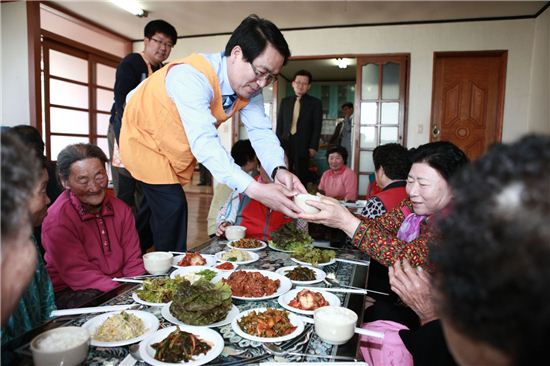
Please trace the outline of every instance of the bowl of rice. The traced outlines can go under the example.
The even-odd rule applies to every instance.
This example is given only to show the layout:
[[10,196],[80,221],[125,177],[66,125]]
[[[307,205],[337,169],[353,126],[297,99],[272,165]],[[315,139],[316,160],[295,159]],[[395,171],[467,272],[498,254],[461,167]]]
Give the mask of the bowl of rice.
[[37,366],[56,365],[70,366],[82,363],[87,357],[90,341],[90,335],[85,328],[71,326],[66,327],[61,327],[50,330],[40,334],[31,341],[30,347],[32,352],[34,364]]

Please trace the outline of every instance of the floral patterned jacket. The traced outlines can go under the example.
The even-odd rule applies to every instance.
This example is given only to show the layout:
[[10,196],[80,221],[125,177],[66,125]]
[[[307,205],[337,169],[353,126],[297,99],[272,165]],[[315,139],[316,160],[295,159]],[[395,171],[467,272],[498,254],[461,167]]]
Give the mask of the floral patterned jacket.
[[404,241],[397,238],[397,234],[401,225],[405,218],[401,209],[406,206],[413,213],[411,201],[407,198],[400,203],[392,210],[381,216],[374,219],[369,219],[359,216],[362,221],[356,230],[352,238],[352,245],[358,248],[385,266],[392,266],[396,260],[408,259],[412,266],[417,266],[428,267],[427,262],[427,256],[428,252],[427,247],[428,241],[431,236],[430,230],[429,219],[425,220],[421,223],[420,234],[416,239],[409,242]]

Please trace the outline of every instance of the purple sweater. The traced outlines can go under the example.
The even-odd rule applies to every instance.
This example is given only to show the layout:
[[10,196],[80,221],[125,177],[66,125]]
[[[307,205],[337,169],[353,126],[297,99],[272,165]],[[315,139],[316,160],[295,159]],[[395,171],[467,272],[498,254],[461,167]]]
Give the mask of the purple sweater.
[[50,208],[42,226],[42,243],[45,249],[45,260],[47,264],[47,268],[56,292],[68,287],[73,290],[96,289],[103,291],[107,291],[117,286],[117,282],[112,281],[112,277],[142,275],[145,271],[141,255],[139,241],[132,213],[129,207],[122,201],[109,195],[105,197],[101,211],[96,214],[85,212],[76,196],[69,191],[64,191]]

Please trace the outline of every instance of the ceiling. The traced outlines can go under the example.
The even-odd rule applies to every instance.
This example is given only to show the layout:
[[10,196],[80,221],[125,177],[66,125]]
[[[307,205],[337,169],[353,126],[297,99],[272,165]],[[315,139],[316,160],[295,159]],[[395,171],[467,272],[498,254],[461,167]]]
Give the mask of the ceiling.
[[[525,17],[534,16],[547,5],[547,1],[363,1],[309,1],[305,0],[253,1],[214,1],[192,0],[180,1],[136,0],[149,14],[142,19],[122,10],[109,1],[52,1],[57,5],[64,8],[133,40],[138,41],[143,40],[143,29],[147,22],[154,19],[164,19],[176,27],[178,34],[181,38],[196,37],[203,35],[230,34],[246,15],[255,13],[272,21],[282,30],[388,24],[417,23],[479,19]],[[304,68],[310,70],[316,80],[355,80],[355,64],[343,70],[335,66],[334,60],[293,60],[283,69],[285,78],[292,77],[295,71]]]

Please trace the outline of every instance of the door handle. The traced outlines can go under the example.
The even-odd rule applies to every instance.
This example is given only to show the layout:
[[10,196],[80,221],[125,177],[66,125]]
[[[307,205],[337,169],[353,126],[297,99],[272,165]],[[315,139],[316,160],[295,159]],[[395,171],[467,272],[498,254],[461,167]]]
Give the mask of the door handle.
[[432,129],[432,135],[435,139],[436,138],[439,136],[440,132],[440,131],[437,125],[434,125]]

